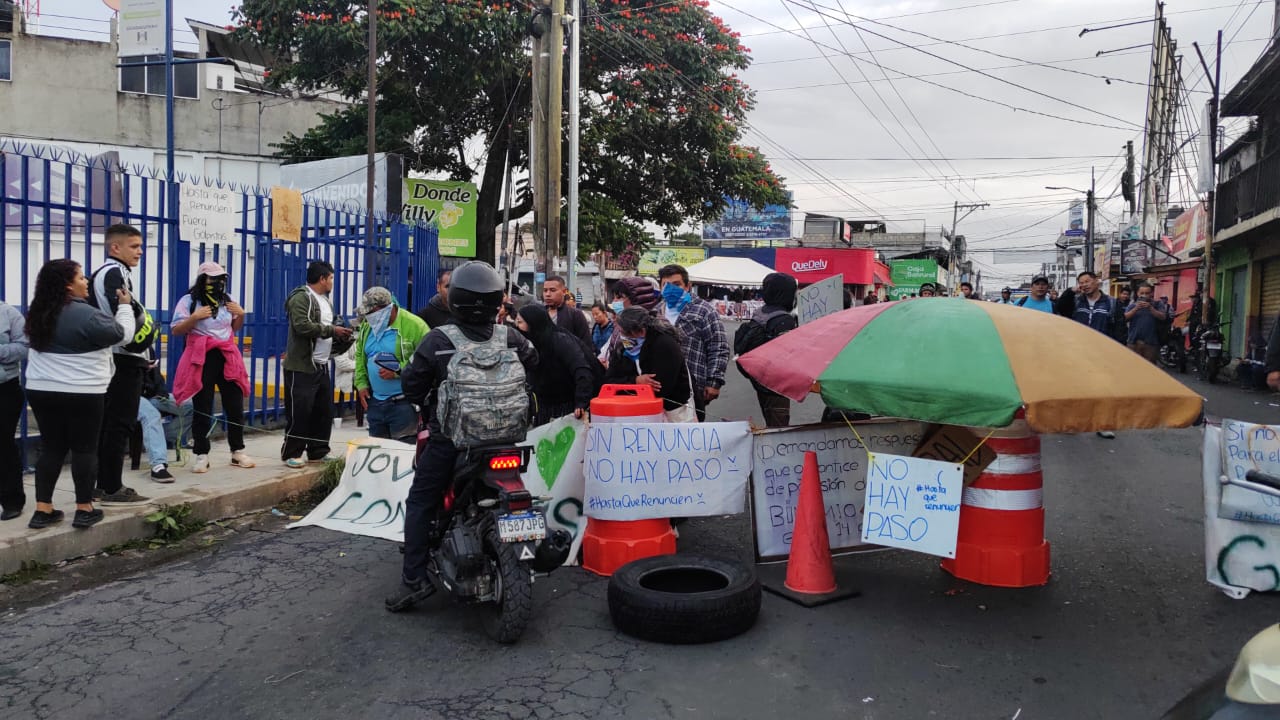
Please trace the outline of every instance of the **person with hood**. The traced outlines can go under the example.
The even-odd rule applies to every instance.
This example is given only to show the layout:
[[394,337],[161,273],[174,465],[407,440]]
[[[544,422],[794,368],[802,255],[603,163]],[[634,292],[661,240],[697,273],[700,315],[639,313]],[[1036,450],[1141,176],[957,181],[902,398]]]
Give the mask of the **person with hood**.
[[306,461],[321,462],[328,456],[330,435],[332,430],[333,393],[329,370],[334,340],[350,340],[353,334],[352,329],[335,324],[335,314],[329,297],[334,285],[334,268],[326,261],[313,261],[307,266],[306,285],[294,289],[286,299],[285,308],[289,323],[286,357],[283,364],[286,419],[285,437],[281,450],[281,458],[289,468],[302,468]]
[[431,594],[428,566],[431,550],[440,544],[439,524],[445,489],[453,477],[456,462],[460,451],[443,427],[437,406],[439,388],[449,377],[449,364],[458,350],[451,337],[460,336],[473,343],[488,343],[498,332],[505,336],[505,347],[515,351],[528,377],[533,377],[539,363],[537,350],[518,332],[495,322],[504,296],[502,279],[493,267],[481,261],[470,261],[456,268],[451,276],[449,305],[452,318],[450,323],[430,330],[416,349],[408,365],[400,375],[406,399],[419,407],[429,429],[429,438],[419,453],[411,486],[405,501],[404,552],[400,586],[384,603],[389,612],[407,611]]
[[448,302],[448,297],[451,274],[450,270],[446,269],[438,272],[437,277],[437,292],[426,305],[417,313],[430,329],[451,322],[451,317]]
[[656,313],[662,299],[654,285],[648,280],[642,277],[627,277],[618,281],[614,295],[621,301],[623,308],[639,307],[650,313]]
[[543,306],[531,304],[520,309],[517,314],[516,326],[532,344],[538,354],[538,372],[530,377],[533,397],[533,418],[530,426],[540,426],[569,414],[581,419],[589,408],[595,388],[594,377],[583,348],[576,338],[555,324]]
[[428,331],[427,324],[418,317],[400,308],[389,289],[374,285],[364,291],[358,314],[364,316],[357,333],[355,348],[354,385],[360,406],[367,410],[369,437],[395,439],[410,443],[415,442],[418,429],[418,413],[406,398],[402,387],[401,374]]
[[172,315],[170,330],[171,336],[187,336],[185,347],[174,374],[174,397],[179,405],[191,398],[194,410],[192,429],[194,448],[193,473],[207,473],[210,468],[209,454],[211,447],[209,437],[214,421],[214,388],[220,391],[223,411],[227,420],[227,437],[231,453],[231,466],[251,469],[257,464],[245,453],[244,430],[244,398],[249,395],[248,374],[236,336],[245,323],[245,310],[228,295],[227,272],[218,263],[210,261],[199,265],[197,278],[187,294],[180,298]]
[[650,385],[654,390],[655,395],[664,400],[664,411],[677,410],[691,401],[690,378],[680,344],[673,326],[640,307],[633,306],[623,310],[618,317],[619,340],[610,359],[605,376],[605,383]]
[[[734,353],[740,356],[798,327],[798,319],[791,313],[795,306],[798,286],[796,279],[784,273],[772,273],[763,278],[762,289],[764,305],[754,313],[751,319],[736,331],[734,341]],[[790,400],[760,385],[739,365],[739,371],[750,380],[756,391],[761,410],[767,427],[784,427],[790,424]]]

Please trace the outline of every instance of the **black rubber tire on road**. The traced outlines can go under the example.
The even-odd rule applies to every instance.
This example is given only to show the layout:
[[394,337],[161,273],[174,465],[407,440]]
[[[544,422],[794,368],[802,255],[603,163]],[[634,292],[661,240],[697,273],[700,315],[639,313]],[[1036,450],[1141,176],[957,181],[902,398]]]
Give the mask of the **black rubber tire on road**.
[[511,644],[518,640],[529,623],[532,612],[532,578],[529,570],[517,557],[511,544],[501,542],[495,530],[491,530],[486,537],[486,553],[494,565],[501,588],[501,593],[495,603],[482,605],[483,623],[487,634],[495,641],[504,644]]
[[608,590],[608,600],[612,622],[622,632],[641,639],[668,644],[696,644],[728,639],[744,632],[755,624],[761,605],[761,589],[752,568],[738,562],[698,555],[668,555],[640,559],[623,566],[612,575]]

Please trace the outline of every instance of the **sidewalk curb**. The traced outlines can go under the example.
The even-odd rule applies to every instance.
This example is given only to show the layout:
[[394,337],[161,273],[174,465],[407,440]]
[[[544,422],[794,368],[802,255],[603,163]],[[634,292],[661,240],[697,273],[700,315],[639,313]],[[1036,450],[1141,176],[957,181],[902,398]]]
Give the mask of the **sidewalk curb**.
[[[12,540],[0,541],[0,575],[16,572],[26,563],[35,562],[52,565],[62,561],[97,554],[107,547],[153,536],[153,530],[144,518],[158,507],[155,502],[133,507],[107,507],[104,520],[90,529],[80,530],[70,527],[70,514],[58,527],[40,531],[32,531]],[[181,500],[190,504],[195,517],[208,522],[268,508],[289,496],[310,489],[324,470],[323,465],[287,473],[253,486],[221,492],[194,489],[189,492],[197,496]],[[8,522],[26,522],[26,517]]]

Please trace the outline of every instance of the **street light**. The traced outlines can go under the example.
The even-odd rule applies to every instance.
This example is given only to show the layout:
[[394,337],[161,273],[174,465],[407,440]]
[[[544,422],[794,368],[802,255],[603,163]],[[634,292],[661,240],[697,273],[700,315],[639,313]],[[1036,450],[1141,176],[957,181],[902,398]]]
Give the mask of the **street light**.
[[1086,256],[1085,261],[1087,270],[1094,272],[1094,259],[1093,255],[1094,237],[1095,191],[1095,178],[1093,169],[1091,167],[1091,183],[1089,191],[1063,186],[1045,186],[1045,190],[1061,190],[1079,193],[1086,195],[1087,210],[1088,214],[1086,236]]

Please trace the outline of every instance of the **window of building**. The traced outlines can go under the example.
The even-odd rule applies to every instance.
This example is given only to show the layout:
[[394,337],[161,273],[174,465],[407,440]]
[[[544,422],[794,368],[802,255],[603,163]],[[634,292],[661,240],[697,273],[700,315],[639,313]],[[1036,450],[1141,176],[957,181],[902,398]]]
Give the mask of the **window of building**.
[[10,40],[0,40],[0,80],[9,81],[12,79],[12,48]]
[[[163,96],[165,92],[165,69],[163,65],[120,67],[120,91],[124,92]],[[173,65],[174,71],[174,91],[175,97],[198,99],[198,65],[193,63]],[[164,56],[156,55],[130,56],[121,58],[121,63],[162,61]]]

